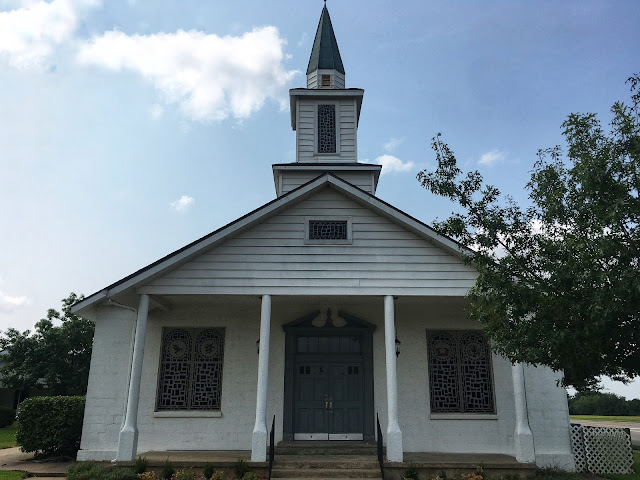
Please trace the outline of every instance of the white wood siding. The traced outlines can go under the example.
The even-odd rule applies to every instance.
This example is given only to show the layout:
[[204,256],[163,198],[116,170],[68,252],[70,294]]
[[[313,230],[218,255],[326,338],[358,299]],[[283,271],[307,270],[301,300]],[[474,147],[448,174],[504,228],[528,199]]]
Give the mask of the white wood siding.
[[[300,99],[297,108],[297,137],[297,162],[316,162],[337,161],[351,163],[357,162],[357,144],[356,105],[354,99],[344,98],[338,101],[336,122],[339,138],[339,152],[335,155],[317,155],[315,142],[316,116],[316,104],[320,104],[324,101]],[[334,103],[334,100],[328,100],[323,103]]]
[[[138,289],[142,292],[161,294],[245,294],[302,295],[464,295],[473,284],[477,275],[475,271],[455,257],[331,189],[327,188],[286,211],[243,233],[171,272]],[[349,245],[304,245],[304,217],[322,216],[351,217],[353,226],[353,243]]]
[[312,162],[316,161],[314,157],[315,145],[315,104],[311,101],[306,101],[302,99],[298,101],[297,116],[297,159],[298,162]]
[[310,89],[314,89],[318,88],[318,83],[317,85],[318,77],[318,70],[316,70],[311,73],[307,75],[307,88]]
[[[312,180],[325,172],[323,171],[285,171],[282,171],[282,183],[280,196]],[[370,171],[352,172],[327,169],[340,178],[369,193],[374,194],[372,182],[372,175]]]

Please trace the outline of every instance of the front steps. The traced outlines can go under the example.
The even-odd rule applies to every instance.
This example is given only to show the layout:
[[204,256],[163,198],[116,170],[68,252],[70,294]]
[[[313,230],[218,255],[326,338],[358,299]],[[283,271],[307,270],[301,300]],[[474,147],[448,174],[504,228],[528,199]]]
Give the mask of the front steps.
[[294,442],[280,442],[275,449],[275,459],[272,472],[272,479],[279,478],[289,480],[302,479],[306,480],[325,479],[340,480],[371,479],[381,479],[378,461],[376,445],[371,443],[342,441],[338,442],[316,441],[298,441]]

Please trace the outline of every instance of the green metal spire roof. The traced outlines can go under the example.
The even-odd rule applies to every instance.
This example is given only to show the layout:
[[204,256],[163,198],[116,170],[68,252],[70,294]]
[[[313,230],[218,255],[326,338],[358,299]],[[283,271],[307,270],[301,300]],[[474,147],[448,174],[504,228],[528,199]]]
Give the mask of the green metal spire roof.
[[314,42],[308,67],[307,74],[319,69],[334,69],[343,74],[345,73],[334,32],[332,26],[328,10],[325,3],[320,19]]

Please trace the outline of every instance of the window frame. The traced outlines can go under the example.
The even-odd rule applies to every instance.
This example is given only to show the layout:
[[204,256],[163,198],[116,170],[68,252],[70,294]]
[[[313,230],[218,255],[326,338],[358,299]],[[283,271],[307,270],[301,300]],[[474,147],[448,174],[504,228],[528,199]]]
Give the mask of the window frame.
[[[226,327],[180,326],[163,326],[160,330],[160,342],[156,392],[154,404],[153,417],[220,417],[222,409],[222,402],[224,375],[224,354],[226,339]],[[168,333],[174,330],[186,330],[191,336],[192,345],[191,348],[191,358],[189,361],[189,380],[187,386],[187,404],[186,408],[164,408],[160,405],[161,391],[163,387],[163,364],[168,363],[165,359],[164,352],[165,348],[165,338]],[[194,366],[197,361],[195,357],[196,343],[198,335],[203,332],[210,330],[216,331],[222,336],[222,350],[220,356],[220,379],[218,388],[220,401],[218,408],[193,408],[191,403],[194,387]]]
[[[304,217],[303,230],[304,228],[304,243],[307,245],[351,245],[353,242],[353,231],[352,227],[353,223],[351,216],[338,216],[317,215],[313,216]],[[312,221],[347,221],[347,239],[309,239],[309,223]]]
[[[495,377],[494,373],[493,358],[490,340],[481,330],[475,329],[426,329],[426,336],[427,358],[427,380],[429,392],[429,397],[428,401],[430,418],[434,420],[443,419],[451,420],[460,419],[479,419],[494,420],[498,418]],[[461,347],[459,341],[464,334],[474,332],[481,333],[485,338],[488,351],[488,364],[491,400],[492,406],[491,411],[482,412],[466,411],[464,408],[464,384],[462,372],[462,360],[459,354]],[[432,372],[432,368],[429,349],[431,337],[438,333],[446,333],[454,336],[456,343],[456,371],[458,375],[457,385],[458,393],[459,407],[458,411],[441,412],[440,411],[433,412],[433,392],[431,378]]]
[[[323,157],[340,157],[340,101],[324,99],[322,100],[318,100],[314,102],[314,156]],[[333,105],[335,109],[336,147],[336,153],[323,153],[319,152],[319,136],[318,131],[319,127],[318,120],[318,107],[321,105]]]

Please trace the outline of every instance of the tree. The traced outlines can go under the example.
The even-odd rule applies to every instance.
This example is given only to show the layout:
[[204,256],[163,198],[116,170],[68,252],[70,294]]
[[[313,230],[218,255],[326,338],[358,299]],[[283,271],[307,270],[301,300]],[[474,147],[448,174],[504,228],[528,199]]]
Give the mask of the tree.
[[624,398],[612,393],[590,392],[582,392],[569,399],[568,404],[570,414],[575,415],[619,416],[625,416],[630,415],[631,403]]
[[[3,386],[26,391],[34,388],[43,389],[54,395],[86,394],[94,329],[94,324],[86,319],[72,314],[70,310],[72,305],[84,297],[72,293],[62,301],[62,314],[54,309],[49,309],[46,317],[37,322],[33,334],[28,330],[23,332],[10,328],[0,338],[0,347],[5,350],[0,369]],[[54,321],[60,321],[60,325],[55,325]]]
[[640,224],[640,75],[630,77],[632,107],[617,101],[613,106],[611,128],[606,133],[595,114],[571,114],[562,126],[567,145],[565,154],[559,146],[539,151],[528,183],[529,205],[522,207],[509,197],[504,198],[496,187],[486,184],[478,170],[464,174],[458,167],[454,154],[438,133],[431,143],[439,166],[434,172],[421,171],[417,179],[431,192],[452,199],[460,210],[435,226],[436,230],[455,239],[469,249],[464,258],[476,267],[480,275],[469,293],[472,317],[480,321],[493,342],[494,349],[511,360],[545,365],[564,372],[563,383],[580,391],[598,387],[598,376],[605,375],[625,382],[640,374],[640,260],[639,256]]

